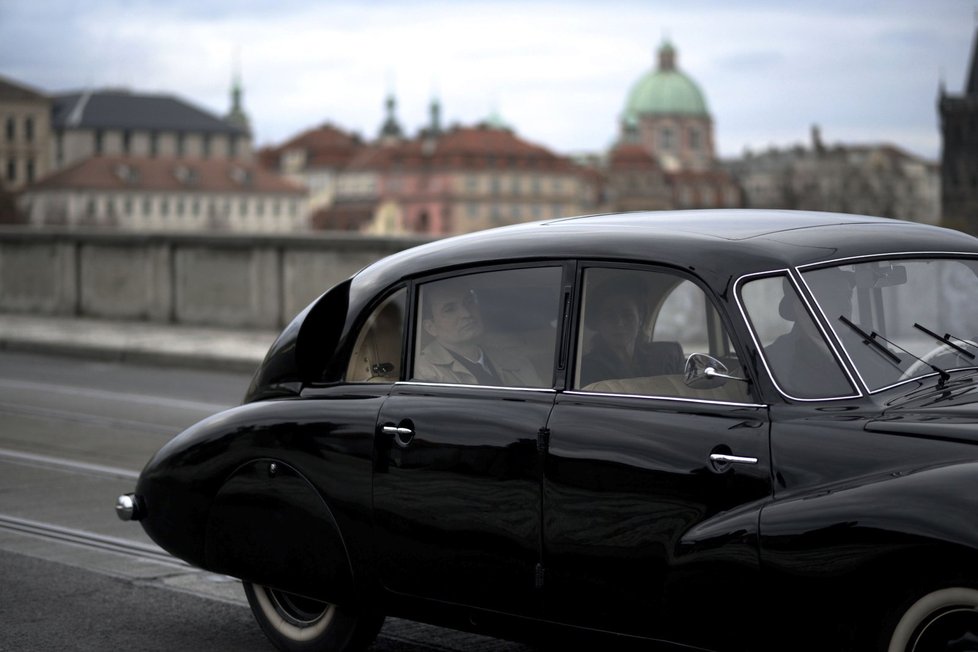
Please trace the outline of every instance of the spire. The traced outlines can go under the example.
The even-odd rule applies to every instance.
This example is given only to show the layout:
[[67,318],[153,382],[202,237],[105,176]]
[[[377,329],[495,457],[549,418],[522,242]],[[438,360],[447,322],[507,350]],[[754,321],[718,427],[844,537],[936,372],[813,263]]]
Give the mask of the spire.
[[381,127],[379,137],[382,140],[399,139],[403,136],[403,131],[396,118],[395,112],[396,110],[396,100],[392,92],[387,97],[385,102],[386,110],[386,117]]
[[442,133],[441,122],[441,110],[440,103],[437,97],[433,97],[429,106],[430,122],[428,130],[432,136],[437,136]]
[[664,71],[672,71],[676,69],[676,50],[667,37],[663,42],[658,51],[659,61],[659,70]]
[[971,65],[969,70],[969,74],[964,92],[965,96],[978,96],[978,26],[976,30],[975,38],[973,43]]
[[240,64],[236,53],[232,78],[231,93],[231,108],[225,120],[232,125],[240,128],[246,131],[250,131],[250,122],[248,117],[243,108],[242,98],[243,92],[241,81]]

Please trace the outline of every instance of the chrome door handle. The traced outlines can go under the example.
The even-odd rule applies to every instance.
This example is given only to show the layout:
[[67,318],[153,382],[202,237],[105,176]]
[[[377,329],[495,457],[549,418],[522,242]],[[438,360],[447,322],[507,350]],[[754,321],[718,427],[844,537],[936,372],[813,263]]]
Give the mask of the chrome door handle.
[[394,443],[401,447],[407,447],[413,439],[415,434],[412,428],[386,425],[382,427],[382,432],[387,435],[392,435]]
[[739,456],[721,453],[712,453],[710,456],[710,463],[713,470],[718,473],[726,473],[731,469],[733,464],[747,464],[752,465],[758,463],[758,458],[754,457],[749,457]]
[[711,462],[719,465],[723,465],[735,463],[746,464],[754,464],[758,463],[758,458],[754,457],[747,457],[715,453],[710,455]]

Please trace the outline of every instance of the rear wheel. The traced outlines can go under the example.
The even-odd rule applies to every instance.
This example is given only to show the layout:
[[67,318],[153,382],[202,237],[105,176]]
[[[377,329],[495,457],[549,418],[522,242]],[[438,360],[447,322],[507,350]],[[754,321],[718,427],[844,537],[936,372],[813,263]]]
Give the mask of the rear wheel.
[[382,615],[356,611],[289,593],[261,585],[244,582],[244,588],[253,613],[259,625],[268,638],[281,650],[296,652],[326,651],[333,652],[352,652],[364,649],[374,640],[384,620]]
[[966,587],[948,587],[932,591],[915,600],[903,611],[890,636],[887,652],[972,652],[978,649],[978,590]]

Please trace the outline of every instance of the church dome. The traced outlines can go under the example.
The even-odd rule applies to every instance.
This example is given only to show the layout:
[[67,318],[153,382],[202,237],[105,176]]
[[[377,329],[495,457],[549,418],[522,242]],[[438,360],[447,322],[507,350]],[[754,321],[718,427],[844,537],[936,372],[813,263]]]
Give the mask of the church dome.
[[622,120],[627,122],[636,120],[642,115],[685,115],[709,117],[706,101],[701,91],[695,82],[676,68],[676,51],[669,42],[664,42],[659,51],[659,69],[644,74],[635,84],[629,94]]

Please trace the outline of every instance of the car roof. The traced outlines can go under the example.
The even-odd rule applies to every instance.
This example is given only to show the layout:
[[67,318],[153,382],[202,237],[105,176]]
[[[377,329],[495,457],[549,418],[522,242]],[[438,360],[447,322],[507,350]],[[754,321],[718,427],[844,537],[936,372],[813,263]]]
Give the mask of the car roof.
[[364,269],[353,281],[361,289],[384,287],[401,279],[470,265],[537,260],[587,259],[637,262],[645,261],[695,270],[712,284],[725,285],[742,275],[863,255],[908,252],[945,252],[978,253],[978,239],[954,230],[899,220],[835,213],[743,209],[642,212],[582,216],[521,224],[446,238],[400,252]]

